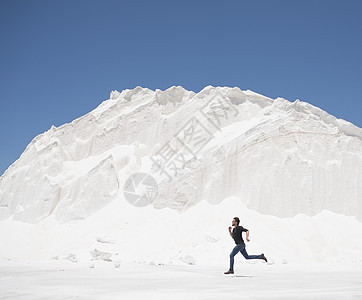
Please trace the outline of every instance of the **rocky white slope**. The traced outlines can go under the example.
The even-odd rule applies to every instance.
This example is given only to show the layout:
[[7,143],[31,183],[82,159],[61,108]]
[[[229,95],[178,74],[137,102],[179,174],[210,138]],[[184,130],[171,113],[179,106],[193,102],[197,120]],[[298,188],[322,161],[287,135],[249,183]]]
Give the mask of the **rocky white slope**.
[[[312,216],[324,210],[357,217],[362,221],[362,130],[352,124],[334,117],[316,107],[298,100],[292,103],[282,98],[271,99],[250,91],[242,91],[238,88],[208,86],[197,94],[179,87],[172,87],[165,91],[140,88],[112,92],[110,98],[88,114],[58,128],[54,127],[33,139],[19,159],[0,177],[0,221],[9,218],[25,222],[36,223],[51,215],[60,223],[86,218],[115,200],[125,201],[124,192],[126,181],[135,173],[149,173],[157,184],[157,193],[147,200],[156,208],[168,207],[182,212],[201,201],[217,204],[227,197],[236,195],[249,209],[280,217],[291,217],[301,213]],[[142,192],[134,191],[135,196]]]

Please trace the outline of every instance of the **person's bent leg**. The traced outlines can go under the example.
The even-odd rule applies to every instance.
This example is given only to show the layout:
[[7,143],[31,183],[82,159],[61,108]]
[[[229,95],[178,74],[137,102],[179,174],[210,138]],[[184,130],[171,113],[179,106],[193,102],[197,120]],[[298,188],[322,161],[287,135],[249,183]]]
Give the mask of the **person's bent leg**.
[[262,256],[260,255],[248,255],[248,254],[246,250],[245,245],[242,246],[244,247],[240,250],[241,254],[246,258],[244,259],[262,259]]

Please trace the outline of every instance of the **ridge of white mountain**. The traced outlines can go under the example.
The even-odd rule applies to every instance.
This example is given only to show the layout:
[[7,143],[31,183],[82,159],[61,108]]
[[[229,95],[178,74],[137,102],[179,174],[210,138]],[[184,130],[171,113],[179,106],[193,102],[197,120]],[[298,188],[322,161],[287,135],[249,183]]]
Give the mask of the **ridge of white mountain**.
[[[203,200],[216,205],[228,197],[237,196],[249,208],[264,214],[287,217],[299,214],[314,215],[324,210],[362,218],[362,130],[350,123],[337,118],[310,104],[298,100],[291,102],[282,98],[272,99],[248,90],[244,91],[237,88],[207,86],[197,94],[178,86],[162,91],[138,87],[120,92],[112,91],[109,99],[103,102],[94,110],[70,123],[57,128],[53,126],[46,132],[34,138],[17,161],[12,164],[0,178],[0,221],[10,217],[14,220],[33,223],[38,222],[52,214],[60,223],[76,219],[85,219],[114,200],[125,201],[123,190],[126,180],[134,173],[148,173],[156,179],[158,184],[158,194],[151,204],[156,208],[170,207],[181,212]],[[170,160],[160,161],[170,151],[175,154]]]

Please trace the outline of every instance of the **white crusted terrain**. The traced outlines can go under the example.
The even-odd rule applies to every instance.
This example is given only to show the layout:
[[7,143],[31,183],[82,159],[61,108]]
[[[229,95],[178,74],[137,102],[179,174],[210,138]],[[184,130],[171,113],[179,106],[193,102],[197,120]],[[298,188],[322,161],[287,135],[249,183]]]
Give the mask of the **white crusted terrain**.
[[[336,299],[362,297],[362,256],[362,130],[307,103],[299,101],[292,102],[279,98],[274,100],[250,91],[242,91],[238,88],[207,87],[197,94],[185,90],[181,87],[153,91],[139,87],[122,92],[112,91],[110,98],[90,113],[58,128],[54,127],[33,139],[21,156],[0,178],[0,298],[35,299],[43,298],[122,299],[227,299],[239,294],[251,299],[278,298]],[[241,224],[250,230],[249,254],[265,253],[269,261],[245,260],[239,253],[235,258],[235,274],[230,278],[222,273],[228,269],[230,251],[235,246],[227,230],[234,216],[241,217]]]
[[158,194],[151,204],[156,208],[168,207],[183,212],[201,201],[217,204],[227,197],[236,196],[249,208],[261,213],[282,217],[292,217],[299,213],[312,216],[324,210],[362,218],[362,130],[352,124],[334,117],[316,107],[298,100],[292,103],[282,98],[274,100],[255,93],[234,88],[208,86],[197,94],[179,87],[172,87],[165,91],[140,88],[112,92],[110,98],[88,114],[58,128],[54,127],[33,139],[21,156],[0,178],[0,218],[36,223],[51,215],[59,222],[86,218],[115,200],[123,201],[123,187],[128,177],[137,172],[144,172],[152,175],[158,182]]

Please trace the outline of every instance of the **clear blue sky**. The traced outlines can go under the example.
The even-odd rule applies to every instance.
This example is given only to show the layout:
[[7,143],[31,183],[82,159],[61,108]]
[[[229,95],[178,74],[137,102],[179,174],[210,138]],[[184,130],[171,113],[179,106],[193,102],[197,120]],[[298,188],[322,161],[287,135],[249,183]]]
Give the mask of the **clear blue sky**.
[[280,96],[292,101],[301,99],[319,107],[362,128],[362,17],[362,1],[357,0],[335,1],[250,0],[226,1],[122,1],[104,0],[100,1],[0,0],[0,175],[17,159],[31,140],[54,125],[59,126],[85,114],[107,99],[111,90],[121,90],[138,86],[165,89],[176,84],[197,92],[207,85],[222,86],[237,86],[243,89],[249,89],[273,98]]

